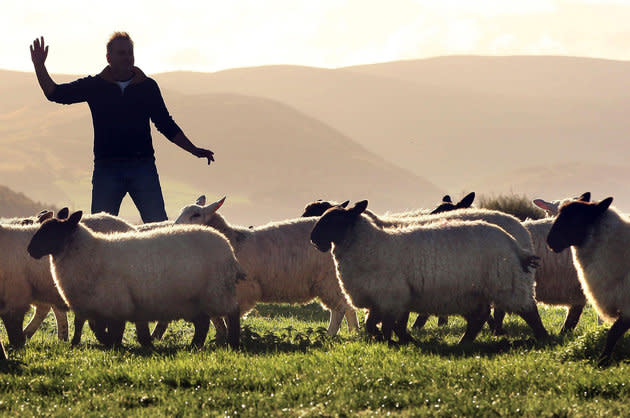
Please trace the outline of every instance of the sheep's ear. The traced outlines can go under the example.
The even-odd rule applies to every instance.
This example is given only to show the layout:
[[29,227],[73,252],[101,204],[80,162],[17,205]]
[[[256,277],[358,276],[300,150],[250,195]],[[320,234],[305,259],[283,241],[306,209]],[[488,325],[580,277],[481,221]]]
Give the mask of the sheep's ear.
[[591,197],[591,193],[589,192],[585,192],[576,199],[576,200],[586,202],[590,202]]
[[552,207],[552,203],[546,201],[542,199],[534,199],[533,202],[536,206],[546,211],[551,211],[555,209]]
[[340,207],[345,208],[348,206],[349,202],[349,200],[347,200],[345,201],[339,205]]
[[368,203],[367,199],[362,201],[358,202],[357,202],[354,207],[349,210],[351,212],[356,215],[359,215],[364,212],[367,207]]
[[66,206],[58,211],[57,216],[58,219],[64,219],[68,218],[69,212],[69,210]]
[[457,208],[469,208],[472,204],[475,198],[475,192],[471,192],[463,198],[456,204]]
[[445,203],[452,203],[452,199],[451,199],[450,195],[446,195],[442,198],[442,202]]
[[42,223],[47,220],[53,217],[53,212],[51,211],[43,211],[45,212],[41,213],[40,214],[37,218],[37,222],[41,224]]
[[227,197],[223,197],[223,198],[209,205],[204,208],[204,212],[207,216],[208,215],[217,211],[223,204],[226,198]]
[[597,204],[597,208],[599,213],[602,214],[608,209],[613,200],[613,198],[612,197],[608,197]]
[[49,211],[51,210],[45,209],[42,210],[35,216],[38,217],[47,213],[47,212],[51,212]]
[[205,206],[206,202],[206,196],[204,195],[202,195],[198,197],[195,203],[196,204],[200,206]]
[[71,225],[74,226],[78,225],[78,224],[81,219],[82,215],[82,211],[77,211],[70,215],[70,216],[66,222]]

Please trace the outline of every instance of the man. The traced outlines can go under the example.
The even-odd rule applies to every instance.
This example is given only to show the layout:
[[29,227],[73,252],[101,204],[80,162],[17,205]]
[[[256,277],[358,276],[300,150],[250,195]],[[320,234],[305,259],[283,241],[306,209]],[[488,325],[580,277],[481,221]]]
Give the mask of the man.
[[107,61],[109,65],[98,75],[82,78],[70,83],[57,85],[52,79],[45,66],[48,50],[43,37],[36,39],[30,47],[31,56],[39,84],[48,100],[63,104],[87,102],[91,111],[94,130],[94,168],[92,180],[92,196],[91,213],[104,211],[117,216],[124,196],[129,193],[144,222],[159,222],[167,219],[163,197],[156,168],[149,122],[150,118],[158,130],[172,142],[197,157],[207,159],[209,164],[214,160],[212,151],[195,147],[169,115],[156,82],[134,66],[133,42],[127,32],[115,32],[107,44]]

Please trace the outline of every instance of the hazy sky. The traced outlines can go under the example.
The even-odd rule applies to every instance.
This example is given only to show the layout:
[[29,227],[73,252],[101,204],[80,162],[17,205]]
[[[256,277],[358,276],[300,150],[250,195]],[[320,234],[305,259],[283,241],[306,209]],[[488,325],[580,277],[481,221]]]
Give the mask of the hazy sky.
[[0,4],[0,68],[31,71],[28,46],[36,36],[44,35],[50,46],[48,67],[51,72],[81,74],[98,72],[105,64],[105,43],[113,30],[127,30],[136,43],[136,64],[149,73],[176,70],[214,71],[227,68],[273,64],[294,64],[328,67],[455,54],[545,54],[596,57],[630,60],[630,0],[286,0],[122,1],[88,2],[84,0],[3,0]]

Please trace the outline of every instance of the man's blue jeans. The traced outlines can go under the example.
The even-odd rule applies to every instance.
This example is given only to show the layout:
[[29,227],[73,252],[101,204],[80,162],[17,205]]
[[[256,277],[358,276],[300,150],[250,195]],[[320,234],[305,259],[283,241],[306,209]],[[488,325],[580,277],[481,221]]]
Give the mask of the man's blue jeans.
[[95,161],[92,182],[92,200],[91,213],[97,213],[103,211],[113,215],[118,215],[123,198],[129,193],[142,218],[144,223],[163,221],[167,219],[164,202],[156,166],[153,158],[135,159]]

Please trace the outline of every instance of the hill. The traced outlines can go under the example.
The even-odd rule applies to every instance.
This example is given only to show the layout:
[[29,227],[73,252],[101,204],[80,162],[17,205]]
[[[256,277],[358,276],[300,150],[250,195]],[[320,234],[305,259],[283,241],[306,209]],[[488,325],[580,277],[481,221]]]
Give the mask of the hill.
[[0,218],[21,217],[26,217],[34,215],[41,211],[42,209],[59,210],[55,206],[49,205],[34,201],[25,196],[24,194],[16,192],[5,186],[0,185]]
[[[431,205],[441,197],[443,191],[425,180],[397,167],[323,123],[284,104],[268,99],[232,94],[208,94],[190,95],[164,91],[165,99],[172,114],[195,144],[212,149],[216,154],[216,162],[210,167],[169,143],[158,133],[154,132],[154,145],[169,215],[175,216],[180,207],[193,201],[201,193],[207,194],[209,198],[229,197],[224,208],[229,220],[251,224],[298,216],[306,203],[318,198],[341,199],[370,199],[372,208],[383,211],[393,207],[401,209]],[[91,121],[86,104],[64,107],[40,99],[4,116],[6,121],[0,143],[8,152],[0,157],[0,177],[14,188],[46,200],[77,208],[89,209],[92,135]],[[121,214],[137,221],[137,213],[128,200]]]

